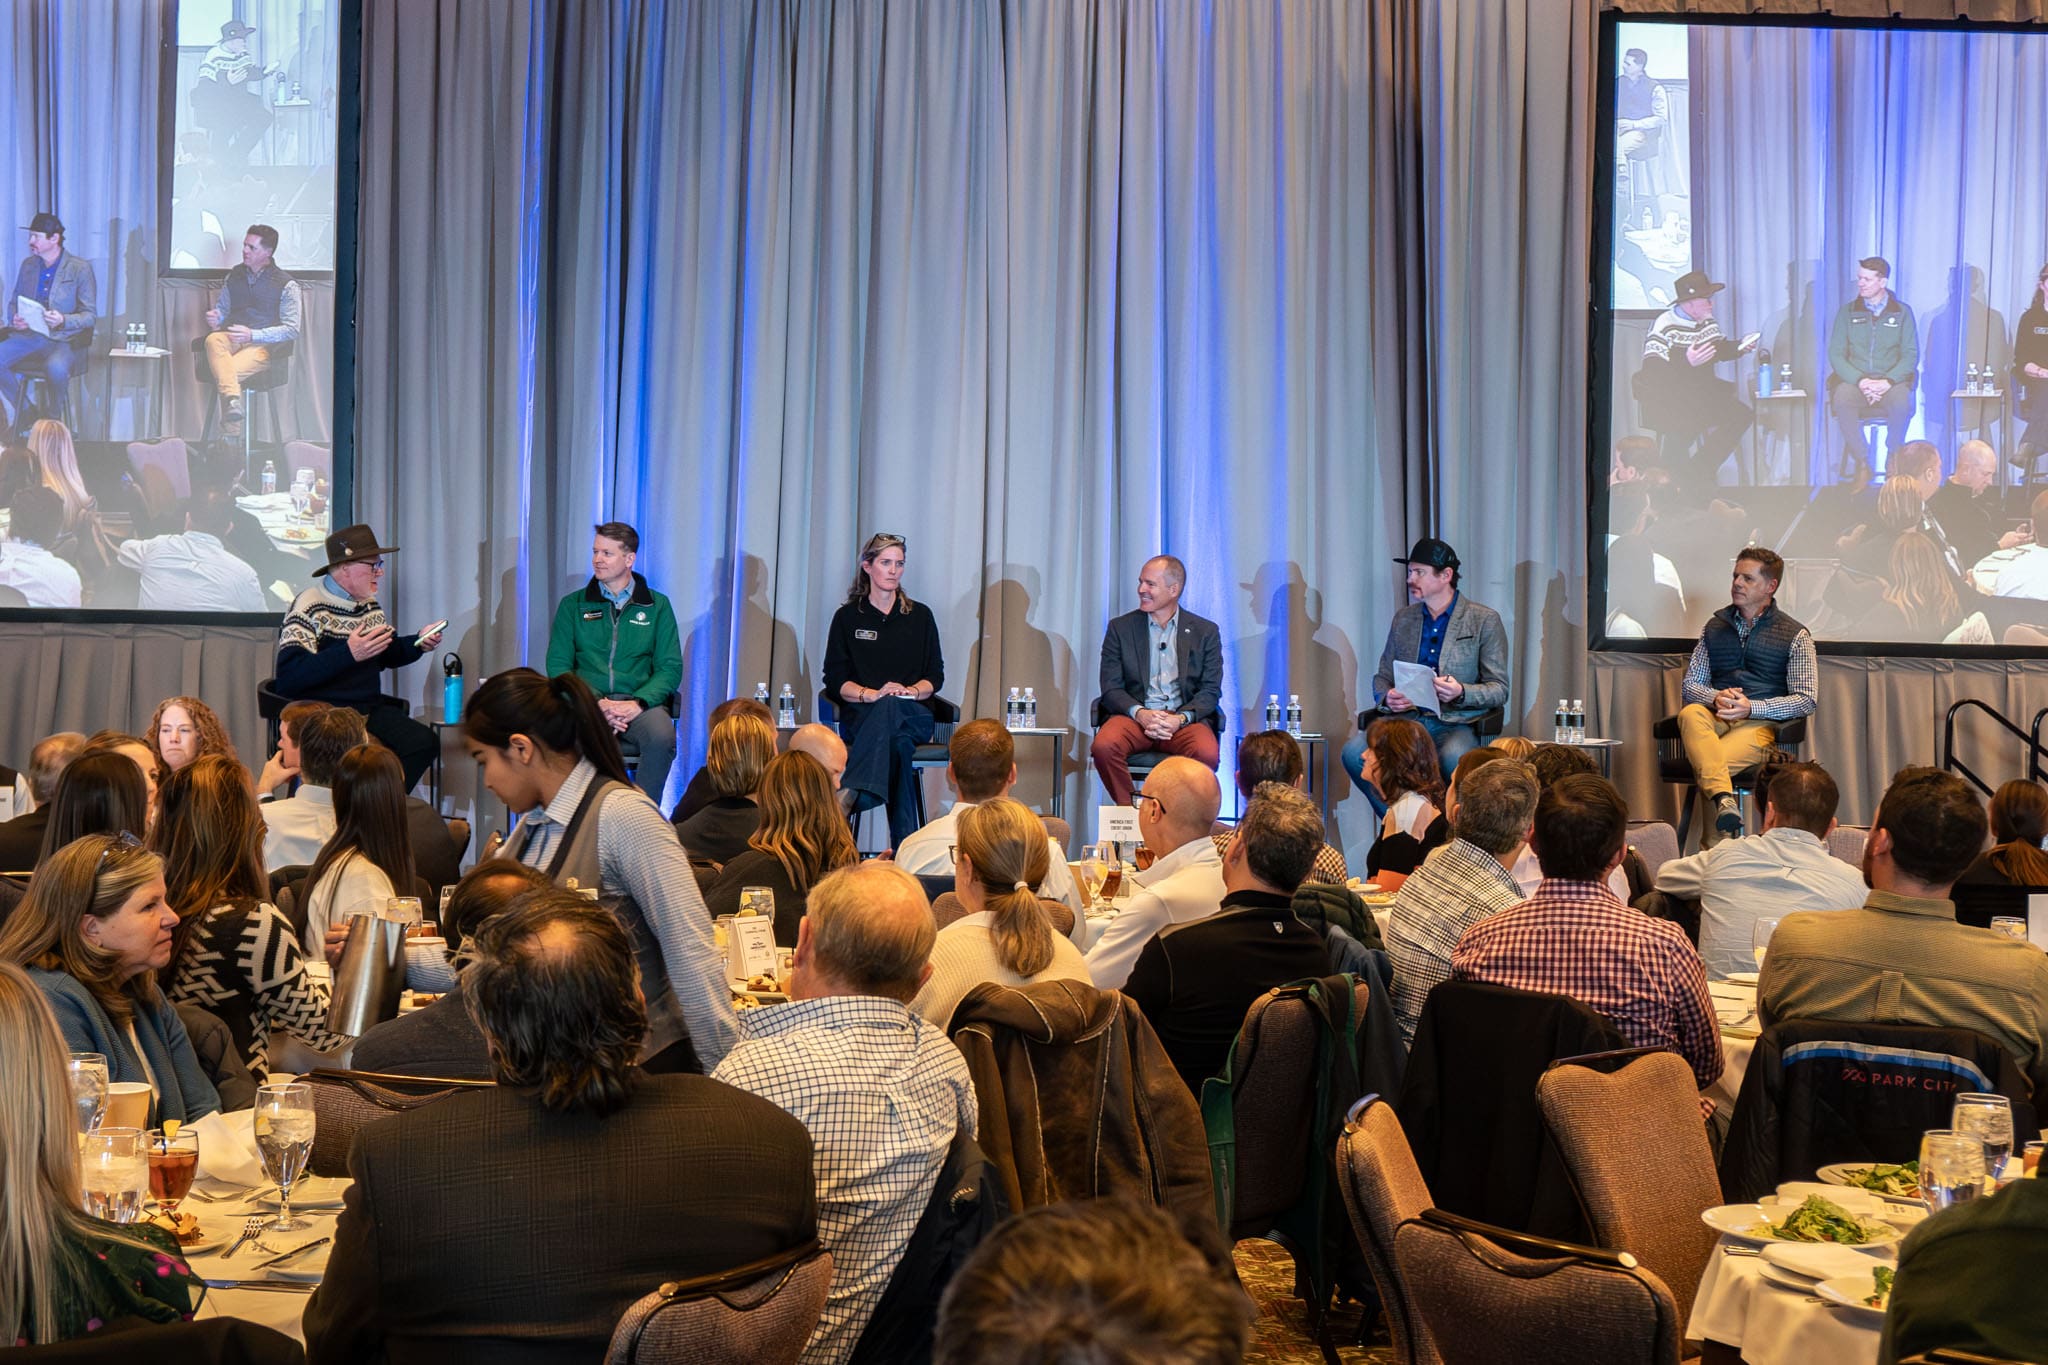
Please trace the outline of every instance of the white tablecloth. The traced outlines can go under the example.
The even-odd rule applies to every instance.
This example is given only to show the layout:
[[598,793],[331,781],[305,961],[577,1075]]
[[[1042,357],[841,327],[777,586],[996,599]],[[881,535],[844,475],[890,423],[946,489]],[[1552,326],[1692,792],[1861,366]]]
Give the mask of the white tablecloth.
[[[301,1318],[311,1294],[287,1290],[209,1288],[197,1317],[233,1317],[252,1321],[303,1342]],[[253,1243],[244,1246],[230,1259],[221,1258],[226,1246],[187,1258],[194,1273],[206,1279],[257,1278],[264,1274],[253,1266],[273,1253],[257,1250]],[[271,1214],[274,1210],[238,1194],[213,1203],[191,1198],[184,1207],[210,1226],[217,1220],[237,1233],[250,1214]],[[311,1228],[289,1233],[264,1232],[260,1239],[280,1251],[320,1237],[333,1237],[340,1209],[294,1209],[294,1213],[311,1224]],[[331,1242],[304,1257],[305,1263],[319,1267],[333,1248]]]
[[1724,1236],[1708,1261],[1685,1335],[1689,1339],[1715,1341],[1739,1349],[1742,1359],[1752,1365],[1873,1365],[1878,1356],[1882,1323],[1876,1316],[1819,1302],[1816,1296],[1786,1288],[1764,1278],[1759,1257],[1727,1255],[1723,1249],[1734,1241]]
[[1712,982],[1709,986],[1720,1025],[1724,1065],[1722,1075],[1703,1093],[1715,1102],[1717,1117],[1724,1128],[1733,1111],[1754,1046],[1759,1023],[1756,1013],[1756,991],[1754,986],[1727,982]]

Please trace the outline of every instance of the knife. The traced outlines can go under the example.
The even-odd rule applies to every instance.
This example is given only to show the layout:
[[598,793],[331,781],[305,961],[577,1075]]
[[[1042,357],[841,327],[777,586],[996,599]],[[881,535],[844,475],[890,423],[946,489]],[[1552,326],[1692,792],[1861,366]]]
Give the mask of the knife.
[[250,1268],[256,1270],[272,1267],[325,1244],[332,1239],[328,1236],[322,1236],[280,1253],[265,1260],[254,1263]]

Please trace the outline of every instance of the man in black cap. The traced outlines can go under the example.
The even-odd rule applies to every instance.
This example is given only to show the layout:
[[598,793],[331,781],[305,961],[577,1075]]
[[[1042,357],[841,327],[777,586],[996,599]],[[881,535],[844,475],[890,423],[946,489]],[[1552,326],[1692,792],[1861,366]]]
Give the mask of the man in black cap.
[[[1461,756],[1479,744],[1472,721],[1508,701],[1508,647],[1503,622],[1495,611],[1463,597],[1458,585],[1460,561],[1452,547],[1438,538],[1416,540],[1408,558],[1393,561],[1405,565],[1408,602],[1394,617],[1373,681],[1373,704],[1384,714],[1405,716],[1422,724],[1436,742],[1443,772],[1447,778]],[[1413,699],[1395,685],[1394,662],[1422,664],[1432,671],[1433,698]],[[1362,775],[1366,738],[1362,731],[1345,746],[1341,761],[1354,784],[1377,804],[1378,794]]]
[[248,48],[248,36],[257,30],[237,19],[221,24],[219,42],[210,48],[200,63],[191,99],[197,123],[208,132],[215,161],[223,168],[246,165],[250,150],[272,124],[273,116],[261,95],[262,81],[279,69],[274,65],[261,65]]
[[[28,424],[21,407],[26,374],[44,374],[59,393],[67,386],[72,368],[82,365],[91,345],[96,315],[96,275],[90,263],[64,249],[65,227],[55,214],[36,213],[27,228],[29,254],[18,270],[13,289],[0,309],[9,329],[0,341],[0,402],[9,430],[25,430]],[[24,298],[41,305],[25,315],[20,304]]]
[[438,643],[446,622],[438,623],[410,639],[398,638],[376,596],[388,555],[399,547],[382,547],[370,526],[359,524],[339,529],[326,538],[327,563],[314,574],[321,581],[299,594],[282,625],[276,666],[275,691],[289,699],[323,701],[364,713],[370,734],[400,758],[409,791],[430,764],[437,748],[433,730],[411,719],[403,702],[380,694],[381,671],[410,665]]
[[1714,296],[1725,287],[1697,269],[1678,278],[1674,285],[1675,302],[1651,325],[1634,385],[1644,425],[1664,436],[1666,465],[1686,474],[1693,485],[1712,485],[1718,467],[1733,451],[1753,419],[1752,410],[1737,397],[1734,385],[1715,376],[1714,367],[1753,350],[1756,338],[1750,337],[1739,343],[1723,335],[1714,314]]

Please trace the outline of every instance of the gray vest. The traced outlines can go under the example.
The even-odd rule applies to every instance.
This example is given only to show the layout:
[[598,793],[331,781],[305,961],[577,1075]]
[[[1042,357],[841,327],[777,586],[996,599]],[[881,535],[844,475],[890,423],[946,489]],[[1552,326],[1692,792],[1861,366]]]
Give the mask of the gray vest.
[[[637,903],[622,891],[602,886],[599,862],[599,827],[601,806],[611,792],[636,790],[612,779],[598,777],[592,781],[543,870],[558,885],[566,889],[598,889],[598,902],[613,912],[627,928],[632,938],[648,1013],[649,1033],[641,1055],[645,1059],[678,1042],[688,1043],[688,1033],[667,974],[661,946]],[[505,848],[505,855],[523,863],[534,826],[520,825]],[[693,1060],[685,1069],[700,1070]]]

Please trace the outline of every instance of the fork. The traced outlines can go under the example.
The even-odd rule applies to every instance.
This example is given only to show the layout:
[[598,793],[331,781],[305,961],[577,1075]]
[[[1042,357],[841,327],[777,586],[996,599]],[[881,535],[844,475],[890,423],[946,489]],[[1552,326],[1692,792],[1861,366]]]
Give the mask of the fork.
[[230,1258],[245,1244],[257,1237],[269,1220],[267,1215],[258,1214],[248,1217],[239,1236],[222,1254],[222,1260]]

